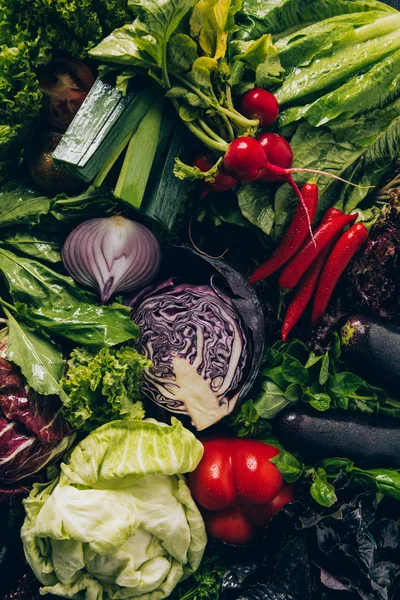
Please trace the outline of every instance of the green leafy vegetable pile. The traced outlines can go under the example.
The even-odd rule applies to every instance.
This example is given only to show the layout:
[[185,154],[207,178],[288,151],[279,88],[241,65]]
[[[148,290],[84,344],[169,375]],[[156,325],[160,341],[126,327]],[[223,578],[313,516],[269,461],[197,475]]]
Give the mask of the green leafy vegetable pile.
[[247,436],[265,428],[260,419],[271,419],[287,406],[298,403],[305,403],[319,411],[325,411],[331,408],[339,408],[345,410],[379,414],[396,417],[400,417],[399,402],[388,397],[384,389],[370,385],[367,381],[348,371],[340,357],[340,341],[336,335],[332,349],[318,355],[308,349],[306,345],[298,340],[287,342],[277,342],[266,352],[258,383],[255,387],[253,399],[246,402],[234,417],[234,424],[240,436]]
[[[289,138],[294,155],[293,168],[322,169],[366,187],[355,188],[321,176],[318,181],[321,196],[318,210],[320,216],[331,204],[350,213],[380,181],[383,175],[389,171],[395,158],[400,154],[400,79],[398,75],[400,62],[399,15],[394,9],[380,2],[327,2],[316,0],[311,3],[286,1],[258,3],[254,0],[245,0],[240,15],[244,22],[238,34],[244,39],[255,39],[261,34],[272,33],[280,61],[285,70],[282,84],[277,86],[274,92],[281,106],[278,133]],[[242,185],[238,191],[239,207],[244,216],[268,234],[280,238],[295,208],[294,195],[287,184],[278,190],[271,186],[253,183]],[[304,183],[310,176],[305,173],[296,175],[297,183]]]
[[[280,81],[282,70],[271,36],[267,33],[254,41],[245,42],[233,39],[239,28],[235,21],[242,2],[208,0],[177,2],[158,2],[154,0],[131,0],[130,4],[138,15],[136,20],[115,31],[90,52],[90,56],[110,65],[110,69],[120,69],[117,78],[117,88],[126,90],[127,81],[137,73],[147,72],[166,90],[181,118],[192,132],[210,148],[223,153],[227,149],[227,143],[239,135],[256,133],[258,121],[249,120],[237,111],[233,102],[232,94],[241,93],[257,85],[267,87]],[[175,173],[179,178],[205,178],[201,171],[178,162]]]
[[129,19],[129,12],[119,0],[81,0],[77,2],[61,2],[57,0],[0,0],[0,43],[1,47],[0,70],[0,182],[8,177],[20,164],[28,138],[37,120],[41,106],[41,94],[37,77],[37,70],[49,61],[53,53],[62,50],[72,53],[75,57],[85,57],[88,49],[94,46],[110,31]]
[[119,418],[144,418],[143,404],[138,400],[140,396],[139,387],[140,379],[143,369],[151,365],[150,361],[140,354],[133,348],[124,346],[117,349],[104,348],[94,355],[84,349],[75,348],[67,364],[67,374],[61,381],[61,386],[68,397],[64,402],[65,413],[68,420],[75,429],[90,431],[97,426]]

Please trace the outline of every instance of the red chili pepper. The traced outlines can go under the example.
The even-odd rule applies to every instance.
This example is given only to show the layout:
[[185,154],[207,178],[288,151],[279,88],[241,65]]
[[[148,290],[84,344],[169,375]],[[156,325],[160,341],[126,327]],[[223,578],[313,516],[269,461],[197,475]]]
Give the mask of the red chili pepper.
[[358,215],[346,215],[335,209],[329,209],[325,215],[324,219],[314,233],[314,238],[307,241],[299,252],[288,264],[283,271],[279,279],[279,286],[283,289],[293,290],[313,262],[346,225],[352,224]]
[[327,307],[332,294],[339,279],[352,258],[368,238],[368,231],[363,223],[358,223],[353,225],[350,229],[343,234],[335,245],[328,259],[320,279],[315,296],[312,317],[313,326],[317,323],[325,311]]
[[277,511],[288,496],[288,490],[278,498],[283,486],[283,479],[277,468],[268,460],[279,453],[279,449],[256,440],[232,439],[212,439],[203,441],[204,455],[197,469],[188,475],[189,486],[193,496],[199,505],[205,509],[204,518],[208,532],[212,535],[228,543],[245,544],[253,540],[258,534],[260,526],[264,526],[272,514]]
[[293,298],[287,309],[283,323],[281,333],[281,339],[285,342],[290,332],[303,314],[308,305],[317,286],[318,281],[332,245],[326,248],[323,251],[311,265],[306,272],[300,282]]
[[[309,222],[312,222],[315,216],[318,202],[318,188],[316,184],[309,183],[304,185],[301,191],[304,199],[304,205],[299,202],[290,225],[285,235],[268,260],[256,269],[249,279],[250,283],[254,283],[270,276],[290,260],[299,250],[309,234]],[[308,212],[308,218],[305,208],[305,206]]]

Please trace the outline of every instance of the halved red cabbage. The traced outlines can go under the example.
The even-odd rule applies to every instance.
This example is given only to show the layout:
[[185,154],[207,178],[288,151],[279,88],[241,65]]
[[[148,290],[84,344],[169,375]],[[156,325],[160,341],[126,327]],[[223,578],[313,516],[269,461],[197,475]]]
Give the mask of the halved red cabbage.
[[16,486],[15,483],[33,475],[62,456],[73,440],[73,435],[69,426],[61,414],[61,404],[58,398],[53,396],[42,396],[30,389],[26,388],[22,377],[19,373],[17,368],[13,365],[0,353],[0,486],[1,495],[5,495],[8,491],[12,495],[17,489],[24,490],[24,486]]
[[172,412],[189,416],[194,426],[199,430],[204,430],[232,412],[238,400],[247,392],[257,373],[262,356],[264,336],[264,322],[261,308],[251,287],[241,275],[220,261],[205,260],[201,256],[187,249],[175,249],[168,258],[174,257],[168,270],[178,272],[180,281],[171,278],[152,288],[146,288],[131,301],[133,308],[132,318],[140,328],[139,350],[153,362],[152,366],[143,373],[142,392],[160,406]]

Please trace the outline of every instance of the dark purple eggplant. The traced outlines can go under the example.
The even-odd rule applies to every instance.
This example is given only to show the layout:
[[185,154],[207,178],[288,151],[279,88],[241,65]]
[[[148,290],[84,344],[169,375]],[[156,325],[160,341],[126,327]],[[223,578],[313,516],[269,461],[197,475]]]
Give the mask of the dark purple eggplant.
[[365,316],[357,315],[349,318],[341,330],[342,356],[349,368],[357,374],[361,375],[369,382],[383,387],[396,396],[400,393],[400,328],[394,326],[385,322],[378,321]]
[[299,453],[302,459],[311,464],[315,464],[318,460],[331,457],[350,458],[358,467],[375,468],[400,468],[400,420],[385,417],[338,410],[330,410],[326,412],[320,412],[304,407],[295,407],[281,412],[274,420],[274,431],[285,448],[290,451]]

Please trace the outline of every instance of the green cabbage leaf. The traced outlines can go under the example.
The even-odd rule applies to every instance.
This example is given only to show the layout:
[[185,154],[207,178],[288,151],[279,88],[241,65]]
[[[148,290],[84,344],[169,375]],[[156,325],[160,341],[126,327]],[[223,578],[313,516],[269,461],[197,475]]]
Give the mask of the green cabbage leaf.
[[67,462],[61,465],[62,475],[49,484],[35,484],[30,496],[24,501],[26,517],[22,530],[22,538],[26,557],[36,576],[44,586],[40,592],[88,600],[111,600],[135,598],[142,600],[161,600],[169,595],[179,581],[186,578],[198,568],[207,542],[203,520],[193,500],[182,474],[195,469],[203,454],[202,444],[175,418],[170,427],[155,421],[141,421],[126,419],[109,423],[95,430],[74,449]]

